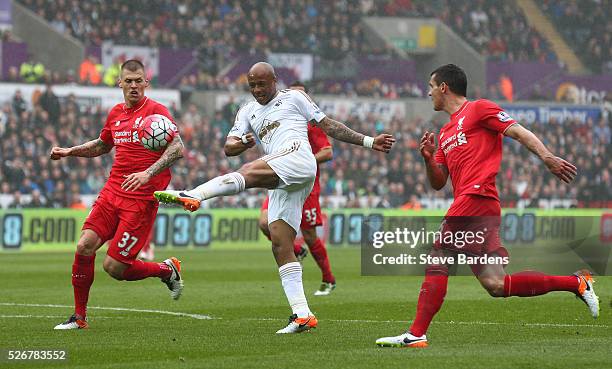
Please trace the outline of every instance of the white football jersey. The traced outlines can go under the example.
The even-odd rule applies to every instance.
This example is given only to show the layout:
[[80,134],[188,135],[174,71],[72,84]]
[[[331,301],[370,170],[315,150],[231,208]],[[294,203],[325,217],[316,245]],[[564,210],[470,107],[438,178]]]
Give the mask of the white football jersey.
[[326,116],[311,99],[308,95],[301,91],[288,89],[278,91],[277,95],[264,106],[255,101],[251,101],[240,109],[237,114],[234,125],[227,136],[240,137],[249,132],[253,132],[262,146],[265,153],[269,154],[277,152],[289,141],[298,140],[302,141],[309,146],[307,128],[308,122],[312,120],[319,122]]

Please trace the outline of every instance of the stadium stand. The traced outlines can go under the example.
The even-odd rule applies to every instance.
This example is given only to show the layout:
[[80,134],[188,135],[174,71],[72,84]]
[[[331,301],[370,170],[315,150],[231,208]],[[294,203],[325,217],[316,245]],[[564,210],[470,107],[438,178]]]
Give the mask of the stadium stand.
[[[54,109],[55,103],[38,104],[28,110],[19,91],[11,102],[2,106],[0,117],[0,158],[3,177],[0,184],[3,194],[14,194],[15,198],[11,206],[32,206],[32,203],[49,207],[81,206],[81,196],[93,195],[99,191],[110,169],[111,157],[103,156],[91,160],[74,158],[64,161],[49,161],[48,154],[52,145],[68,146],[84,142],[97,137],[106,113],[98,108],[82,110],[72,96],[61,102],[59,115]],[[541,201],[556,199],[571,199],[578,207],[604,207],[612,205],[612,163],[608,159],[612,153],[612,135],[609,121],[605,118],[597,122],[591,121],[584,124],[573,121],[558,122],[554,120],[527,125],[556,153],[577,164],[580,174],[575,184],[568,187],[555,180],[529,152],[508,138],[504,148],[504,158],[498,184],[502,201],[505,206],[516,206],[519,202],[534,207],[544,206]],[[435,192],[426,185],[425,169],[418,152],[418,145],[425,122],[418,119],[410,121],[394,117],[384,129],[395,134],[398,141],[391,154],[373,153],[339,142],[334,142],[334,160],[323,165],[321,175],[323,207],[412,207],[419,201],[451,198],[450,185],[440,192]],[[182,112],[172,112],[180,126],[186,148],[185,157],[175,165],[172,186],[176,188],[191,188],[221,173],[227,173],[262,154],[257,150],[249,150],[243,156],[228,158],[223,154],[222,147],[231,123],[231,106],[226,107],[209,118],[192,104]],[[265,191],[253,190],[240,195],[216,200],[210,206],[231,206],[256,207],[265,195]],[[346,122],[358,130],[369,132],[383,128],[372,114],[365,119],[351,118]],[[52,91],[46,100],[55,101]],[[57,114],[58,119],[50,119]]]
[[[294,52],[311,53],[327,60],[343,58],[348,55],[361,56],[383,55],[390,58],[394,53],[390,46],[366,42],[360,19],[365,16],[413,16],[438,18],[447,24],[472,45],[477,51],[493,60],[514,61],[555,61],[556,57],[544,39],[526,23],[525,18],[512,1],[501,4],[493,0],[480,0],[468,3],[460,0],[413,1],[407,0],[372,1],[368,0],[325,1],[313,0],[303,2],[299,1],[263,0],[248,2],[221,0],[202,2],[181,1],[175,6],[162,1],[100,2],[90,1],[75,3],[69,1],[19,0],[26,6],[45,19],[58,31],[73,36],[89,46],[100,46],[105,40],[118,44],[193,49],[198,51],[199,73],[181,81],[185,88],[204,89],[216,88],[232,89],[232,81],[214,78],[220,70],[238,55],[272,52]],[[414,95],[414,88],[400,85],[386,86],[391,92],[381,90],[380,96],[399,94]],[[341,86],[362,96],[375,96],[367,86]],[[338,84],[323,84],[316,92],[334,93]]]
[[480,0],[473,1],[451,0],[437,0],[433,1],[419,0],[391,0],[389,1],[362,1],[362,10],[366,15],[389,16],[425,17],[437,18],[447,24],[458,34],[472,45],[480,53],[494,60],[515,61],[530,61],[551,62],[556,60],[556,56],[542,36],[529,26],[524,16],[512,1]]
[[609,16],[610,2],[606,0],[602,1],[588,0],[579,2],[564,0],[547,0],[537,2],[545,12],[554,22],[561,33],[568,43],[574,47],[577,54],[594,73],[612,73],[612,21]]

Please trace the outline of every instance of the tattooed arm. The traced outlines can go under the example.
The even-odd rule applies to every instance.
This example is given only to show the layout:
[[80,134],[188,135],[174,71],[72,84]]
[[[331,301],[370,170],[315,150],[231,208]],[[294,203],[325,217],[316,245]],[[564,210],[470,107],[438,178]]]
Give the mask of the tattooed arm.
[[148,183],[151,178],[173,165],[177,160],[183,157],[183,152],[184,146],[179,134],[177,134],[172,141],[166,148],[164,152],[159,159],[143,172],[133,173],[127,176],[121,186],[124,191],[133,191],[145,184]]
[[328,117],[324,117],[319,123],[322,130],[328,135],[338,140],[357,145],[362,145],[365,135],[354,131],[342,123],[334,120]]
[[[369,137],[354,131],[342,123],[334,120],[328,117],[324,117],[318,124],[325,133],[330,136],[341,141],[357,145],[364,145],[364,138]],[[380,151],[388,153],[395,140],[390,134],[382,134],[370,139],[372,144],[368,146],[377,151]]]
[[51,151],[50,156],[51,160],[58,160],[64,157],[72,156],[79,157],[96,157],[108,153],[112,148],[112,146],[108,145],[103,141],[99,138],[80,145],[69,148],[53,147]]

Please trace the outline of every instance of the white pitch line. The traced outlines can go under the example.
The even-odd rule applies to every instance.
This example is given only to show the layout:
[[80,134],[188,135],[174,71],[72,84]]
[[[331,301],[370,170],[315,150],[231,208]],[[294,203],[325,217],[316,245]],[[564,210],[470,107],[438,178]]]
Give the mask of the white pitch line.
[[[589,328],[610,328],[610,325],[600,324],[585,324],[551,323],[522,323],[518,322],[514,323],[475,321],[433,321],[434,324],[463,325],[490,325],[513,326],[553,327],[558,328],[562,327]],[[171,315],[174,316],[182,316],[200,320],[223,319],[221,318],[216,318],[206,315],[167,311],[160,310],[138,309],[114,307],[99,307],[93,306],[88,309],[137,312]],[[346,323],[393,323],[402,324],[409,323],[412,321],[398,320],[369,320],[347,319],[324,319],[323,321]],[[46,307],[59,308],[72,308],[72,305],[38,304],[8,303],[4,303],[0,302],[0,306]],[[277,321],[282,319],[276,318],[240,318],[235,320],[256,321]],[[11,317],[1,315],[0,317]]]
[[[194,314],[179,312],[166,311],[162,310],[138,309],[129,308],[113,307],[103,307],[91,306],[87,309],[109,310],[114,311],[123,311],[134,312],[149,313],[169,315],[176,316],[182,316],[200,320],[205,320],[216,319],[210,316],[199,314]],[[5,306],[12,306],[35,307],[40,307],[63,308],[74,308],[70,305],[38,304],[10,303],[0,303],[0,305]]]
[[[573,327],[580,328],[578,327],[601,328],[611,328],[607,325],[587,324],[573,324],[551,323],[519,323],[521,322],[513,323],[496,322],[474,321],[433,321],[432,323],[437,324],[460,325],[493,325],[516,326],[528,326],[551,327]],[[391,320],[370,320],[342,319],[321,319],[324,321],[346,323],[394,323],[401,324],[410,323],[413,321]],[[280,320],[277,318],[246,318],[238,320],[261,321],[267,321]]]

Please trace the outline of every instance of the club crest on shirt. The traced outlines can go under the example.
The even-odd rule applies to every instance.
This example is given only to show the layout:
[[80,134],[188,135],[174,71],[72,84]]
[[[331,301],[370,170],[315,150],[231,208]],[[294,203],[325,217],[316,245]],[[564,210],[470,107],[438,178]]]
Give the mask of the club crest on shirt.
[[497,115],[498,118],[500,122],[506,122],[511,120],[514,119],[510,116],[504,111],[500,111]]
[[457,126],[457,130],[462,130],[463,128],[463,122],[465,118],[465,116],[463,116],[463,117],[459,119]]

